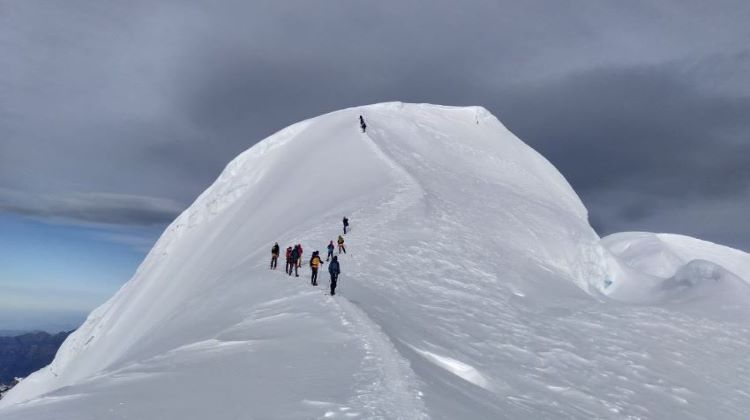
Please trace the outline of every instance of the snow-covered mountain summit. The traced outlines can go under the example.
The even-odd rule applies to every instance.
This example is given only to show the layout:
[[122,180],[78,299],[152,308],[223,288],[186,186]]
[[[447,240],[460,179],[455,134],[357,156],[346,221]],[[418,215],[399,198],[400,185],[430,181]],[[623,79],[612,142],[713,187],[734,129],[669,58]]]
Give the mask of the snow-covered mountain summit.
[[[744,356],[750,342],[745,296],[750,258],[742,252],[677,240],[659,258],[647,249],[654,243],[633,234],[601,240],[588,224],[586,209],[562,175],[545,159],[514,136],[484,108],[386,103],[342,110],[295,124],[260,142],[231,162],[215,183],[170,225],[131,280],[64,343],[53,363],[25,380],[0,401],[0,418],[76,419],[397,418],[737,418],[750,408],[750,364]],[[306,268],[299,279],[267,268],[271,245],[303,244],[306,259],[340,234],[340,220],[345,214],[351,221],[337,297],[326,296],[324,287],[310,287]],[[367,119],[368,132],[359,132],[358,115]]]

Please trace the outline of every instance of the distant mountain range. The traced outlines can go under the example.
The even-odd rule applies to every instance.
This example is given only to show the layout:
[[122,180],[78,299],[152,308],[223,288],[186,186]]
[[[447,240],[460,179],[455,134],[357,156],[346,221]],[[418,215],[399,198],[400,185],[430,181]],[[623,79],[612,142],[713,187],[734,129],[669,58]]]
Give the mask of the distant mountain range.
[[0,329],[0,337],[12,337],[24,334],[31,332],[34,332],[34,330],[4,330]]
[[24,377],[37,370],[49,364],[53,359],[59,347],[65,339],[72,331],[53,334],[45,332],[31,332],[13,336],[0,336],[0,384],[11,384],[15,377]]

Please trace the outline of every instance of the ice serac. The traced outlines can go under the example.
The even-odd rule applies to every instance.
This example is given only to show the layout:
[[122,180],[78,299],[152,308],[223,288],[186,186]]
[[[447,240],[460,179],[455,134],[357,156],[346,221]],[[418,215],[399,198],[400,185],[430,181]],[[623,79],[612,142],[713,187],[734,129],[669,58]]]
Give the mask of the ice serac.
[[[64,343],[52,365],[27,378],[0,402],[2,419],[45,419],[426,418],[737,418],[750,404],[747,358],[748,328],[738,317],[710,317],[678,307],[618,304],[603,296],[649,270],[612,247],[604,247],[588,223],[586,209],[561,174],[545,159],[513,135],[482,107],[450,107],[421,104],[385,103],[338,111],[295,124],[261,141],[231,162],[212,186],[169,226],[131,280]],[[299,279],[267,268],[271,244],[303,244],[306,259],[337,236],[344,214],[352,223],[341,265],[340,293],[334,298],[309,285],[304,265]],[[679,273],[653,272],[654,276],[673,276],[676,282],[699,277],[730,279],[730,263],[687,262],[676,247],[661,259],[681,266]],[[721,343],[719,358],[703,343]],[[358,115],[367,119],[367,133],[359,131]],[[710,373],[699,371],[711,362]]]

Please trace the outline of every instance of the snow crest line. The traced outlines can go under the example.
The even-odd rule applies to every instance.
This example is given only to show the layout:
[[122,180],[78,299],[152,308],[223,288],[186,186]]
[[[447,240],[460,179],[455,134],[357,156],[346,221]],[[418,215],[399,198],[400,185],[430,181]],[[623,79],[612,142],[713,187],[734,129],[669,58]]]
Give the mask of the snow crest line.
[[[367,141],[368,146],[372,149],[375,155],[396,173],[399,175],[396,181],[398,188],[392,200],[384,204],[387,207],[392,207],[390,214],[392,217],[383,220],[382,225],[388,222],[402,211],[411,207],[419,203],[427,194],[425,190],[418,180],[393,158],[388,155],[381,145],[378,144],[370,135],[366,133],[362,135]],[[379,131],[374,130],[376,134]]]

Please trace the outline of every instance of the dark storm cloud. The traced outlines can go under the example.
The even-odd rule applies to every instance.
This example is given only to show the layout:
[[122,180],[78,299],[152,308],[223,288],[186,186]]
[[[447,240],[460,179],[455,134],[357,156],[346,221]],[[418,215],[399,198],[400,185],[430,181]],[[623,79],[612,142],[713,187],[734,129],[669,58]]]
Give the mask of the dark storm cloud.
[[602,234],[631,230],[683,233],[744,249],[750,249],[750,228],[743,220],[750,206],[750,119],[750,96],[741,88],[727,89],[727,80],[737,81],[737,68],[747,68],[747,53],[741,53],[731,57],[713,58],[697,64],[673,63],[658,66],[594,69],[511,94],[512,105],[500,106],[504,111],[500,113],[514,131],[544,154],[566,175],[589,208],[592,225]]
[[[26,2],[5,3],[0,13],[0,185],[17,195],[3,209],[43,217],[65,217],[117,224],[149,224],[167,220],[205,188],[232,157],[267,135],[293,122],[343,107],[390,100],[485,106],[556,165],[583,197],[600,231],[653,227],[663,221],[668,229],[690,233],[697,219],[673,217],[686,206],[714,212],[744,203],[750,177],[748,126],[750,87],[750,3],[732,0],[718,2],[666,1],[656,3],[515,1],[283,2],[110,1]],[[726,212],[707,234],[726,235],[730,226],[745,225],[736,213]],[[106,191],[125,197],[163,197],[164,203],[148,199],[112,200]],[[77,191],[92,191],[83,199]]]
[[[679,63],[670,63],[662,66],[597,69],[576,74],[538,86],[509,94],[513,101],[499,106],[501,115],[514,131],[545,154],[565,175],[596,216],[598,231],[608,233],[624,229],[646,229],[646,225],[659,231],[670,229],[705,236],[747,248],[750,243],[750,232],[740,220],[746,208],[743,199],[750,189],[750,97],[716,92],[711,79],[700,79],[705,73]],[[719,223],[711,223],[715,232],[705,232],[706,220],[688,223],[681,215],[694,209],[711,210]],[[722,202],[728,207],[740,205],[739,210],[726,219],[727,211],[711,204]],[[720,74],[726,60],[719,60],[711,67]],[[733,58],[741,62],[747,58],[741,55]]]
[[503,115],[517,133],[542,150],[568,178],[580,193],[618,187],[664,196],[700,195],[705,196],[724,196],[744,192],[750,185],[750,103],[750,96],[731,97],[702,90],[699,82],[681,73],[678,67],[671,65],[663,67],[600,69],[580,73],[553,83],[515,93],[512,102],[501,106]]

